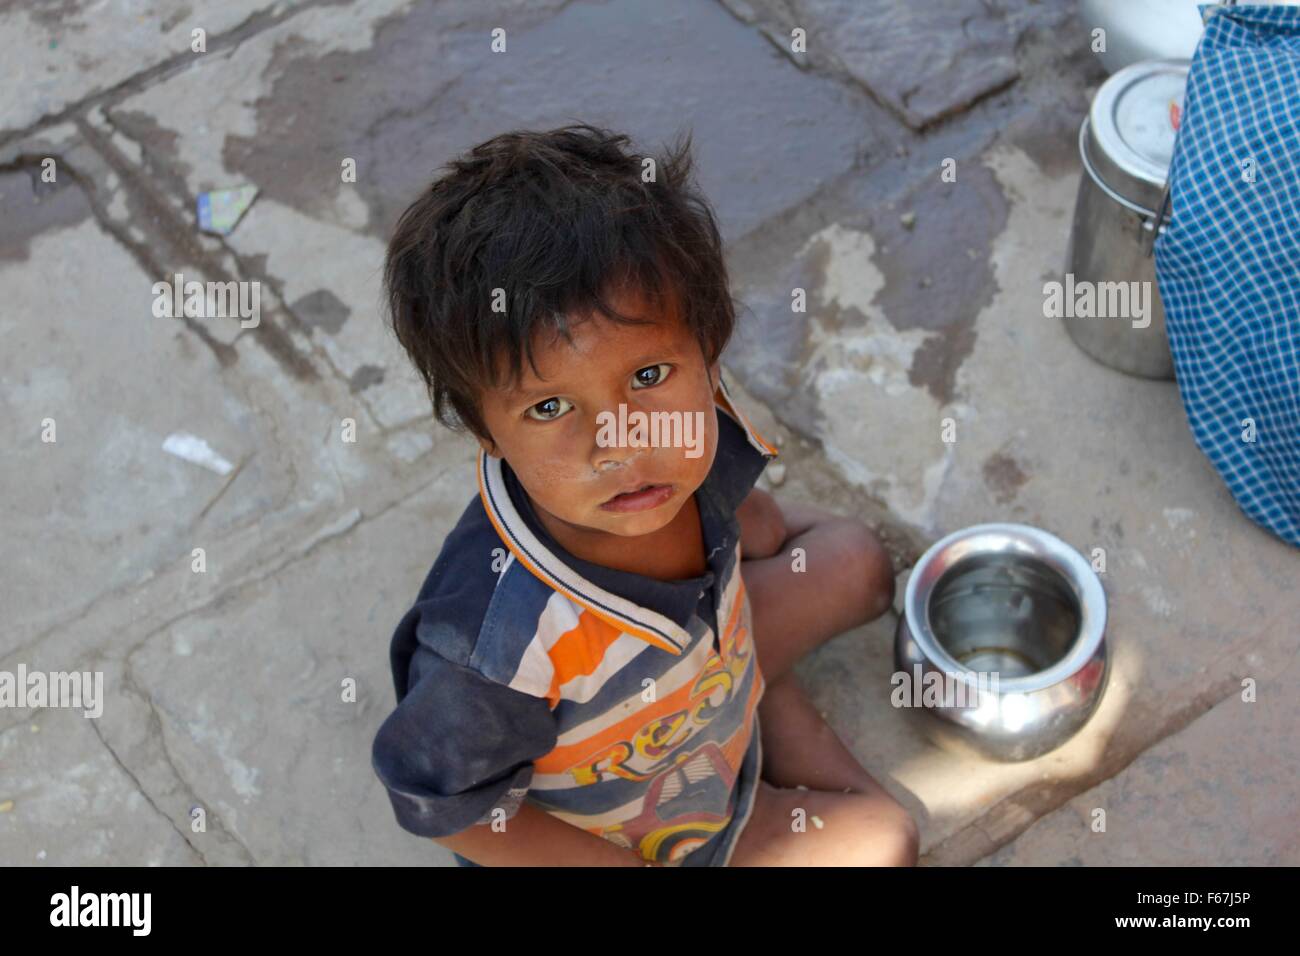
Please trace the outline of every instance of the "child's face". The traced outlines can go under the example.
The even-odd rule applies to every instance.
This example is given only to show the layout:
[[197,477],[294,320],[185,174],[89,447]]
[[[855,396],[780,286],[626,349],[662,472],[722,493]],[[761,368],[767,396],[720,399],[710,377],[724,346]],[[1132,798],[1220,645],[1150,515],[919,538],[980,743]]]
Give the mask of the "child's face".
[[[515,391],[486,389],[481,399],[481,413],[493,441],[480,443],[490,455],[506,458],[535,506],[576,532],[591,531],[623,536],[644,536],[668,525],[710,472],[717,446],[717,421],[713,396],[717,380],[717,363],[707,367],[700,346],[678,314],[654,314],[647,302],[636,293],[613,296],[612,306],[626,316],[655,319],[655,325],[622,325],[599,317],[569,324],[572,346],[562,338],[540,343],[534,354],[540,379],[525,362]],[[664,428],[658,440],[677,443],[646,447],[626,446],[637,413],[677,412],[684,428],[674,434]],[[611,501],[620,493],[646,485],[662,486],[645,495]],[[628,433],[618,430],[619,403],[627,405]],[[610,430],[599,427],[611,415],[617,444],[609,444]],[[647,441],[657,440],[652,430]]]

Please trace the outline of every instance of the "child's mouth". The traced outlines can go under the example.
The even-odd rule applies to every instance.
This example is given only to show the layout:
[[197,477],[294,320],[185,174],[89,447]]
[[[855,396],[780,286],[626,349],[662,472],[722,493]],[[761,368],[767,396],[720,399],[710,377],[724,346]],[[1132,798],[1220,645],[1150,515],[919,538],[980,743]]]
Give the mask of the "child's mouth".
[[601,509],[618,513],[628,513],[644,511],[660,506],[669,500],[674,493],[673,485],[647,483],[641,489],[617,495],[600,505]]

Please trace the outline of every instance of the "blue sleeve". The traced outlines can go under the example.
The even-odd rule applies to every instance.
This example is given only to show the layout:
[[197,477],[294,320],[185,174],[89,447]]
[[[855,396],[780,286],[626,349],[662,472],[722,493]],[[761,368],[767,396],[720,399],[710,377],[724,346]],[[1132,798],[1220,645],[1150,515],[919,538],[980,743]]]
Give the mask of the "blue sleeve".
[[377,733],[372,750],[372,765],[387,791],[399,824],[406,830],[424,837],[446,836],[492,820],[492,812],[500,806],[507,819],[516,815],[534,775],[532,761],[553,749],[558,738],[548,701],[494,682],[469,667],[453,663],[422,645],[411,659],[409,688]]

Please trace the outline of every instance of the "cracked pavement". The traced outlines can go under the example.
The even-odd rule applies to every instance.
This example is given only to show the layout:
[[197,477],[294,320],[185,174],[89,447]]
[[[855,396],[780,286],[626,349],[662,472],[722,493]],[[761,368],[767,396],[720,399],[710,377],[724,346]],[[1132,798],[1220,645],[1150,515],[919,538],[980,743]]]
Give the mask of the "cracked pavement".
[[[700,183],[718,211],[743,328],[723,360],[761,432],[782,442],[781,498],[810,501],[872,522],[892,552],[901,579],[933,540],[967,525],[1002,519],[1045,527],[1084,553],[1105,547],[1113,677],[1102,707],[1076,739],[1039,759],[1011,766],[977,762],[935,748],[887,702],[897,613],[835,639],[797,666],[810,695],[861,761],[921,822],[923,864],[1300,863],[1295,785],[1297,554],[1245,519],[1191,440],[1174,384],[1129,378],[1091,362],[1042,311],[1042,283],[1060,274],[1079,176],[1074,134],[1103,73],[1088,50],[1089,31],[1064,0],[908,4],[900,0],[556,0],[176,3],[27,5],[0,1],[0,43],[11,81],[0,93],[0,420],[5,583],[0,670],[103,670],[107,698],[101,719],[59,709],[0,710],[0,862],[11,865],[452,864],[449,851],[400,831],[369,761],[370,740],[393,703],[387,640],[471,492],[475,445],[434,425],[425,392],[380,317],[379,275],[387,230],[440,164],[499,131],[584,120],[622,129],[652,148],[683,127],[694,130]],[[179,273],[198,280],[260,282],[261,322],[152,316],[152,285]],[[261,194],[230,236],[198,233],[193,209],[199,192],[249,183]],[[223,476],[161,451],[172,432],[197,434],[235,467]],[[1088,827],[1094,808],[1108,808],[1109,838]],[[489,31],[507,29],[507,53],[488,54]],[[790,289],[808,290],[808,312],[791,312]],[[808,53],[789,50],[793,28],[807,30]],[[1258,703],[1240,702],[1242,679],[1257,681]],[[190,52],[192,29],[206,30],[206,53]],[[957,421],[958,441],[939,440],[943,419]],[[960,171],[950,187],[937,174],[946,158]],[[45,418],[57,422],[57,443],[39,441]],[[340,180],[342,160],[356,161],[356,183]]]

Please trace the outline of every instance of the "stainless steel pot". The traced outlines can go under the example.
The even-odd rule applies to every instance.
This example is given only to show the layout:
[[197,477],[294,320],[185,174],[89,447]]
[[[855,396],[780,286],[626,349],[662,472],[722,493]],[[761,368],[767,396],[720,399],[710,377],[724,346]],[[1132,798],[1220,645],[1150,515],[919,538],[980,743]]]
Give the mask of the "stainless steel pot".
[[[1062,316],[1067,332],[1080,348],[1107,366],[1142,377],[1173,380],[1174,370],[1151,252],[1155,236],[1164,229],[1166,183],[1176,135],[1171,106],[1180,111],[1189,63],[1185,60],[1156,60],[1134,64],[1115,73],[1099,89],[1079,132],[1079,150],[1083,168],[1066,259],[1066,311]],[[1140,290],[1147,304],[1148,315],[1072,315],[1070,290],[1083,288],[1090,282],[1097,302],[1123,282],[1125,293],[1135,283],[1147,283]]]
[[1085,724],[1103,698],[1110,661],[1105,640],[1106,602],[1102,584],[1080,553],[1046,531],[1025,525],[993,522],[957,531],[932,545],[919,560],[910,577],[895,640],[895,666],[909,682],[944,680],[965,692],[944,700],[906,707],[929,738],[946,749],[1008,761],[1030,760],[1063,744]]

